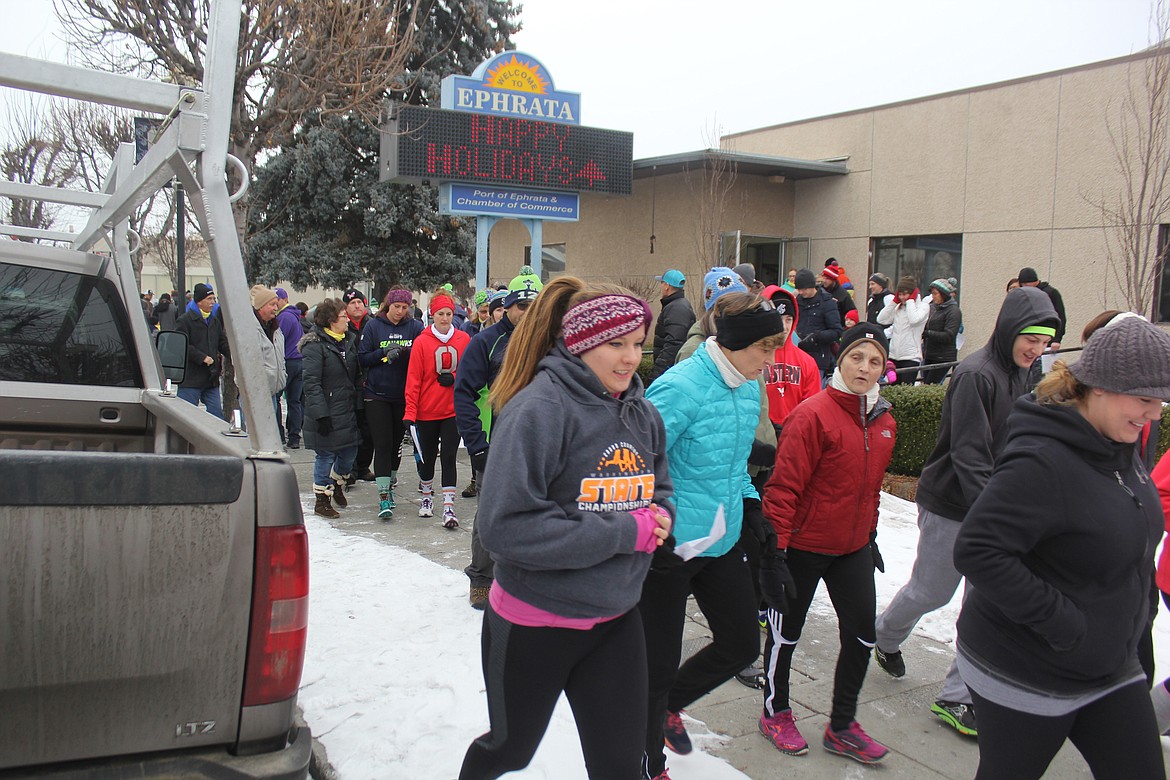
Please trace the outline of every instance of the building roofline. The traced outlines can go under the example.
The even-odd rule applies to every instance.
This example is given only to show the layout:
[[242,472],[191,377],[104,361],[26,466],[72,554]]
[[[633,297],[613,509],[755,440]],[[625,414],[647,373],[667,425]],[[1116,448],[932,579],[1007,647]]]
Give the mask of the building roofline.
[[919,103],[985,91],[1107,67],[1129,62],[1136,62],[1159,55],[1161,46],[1155,45],[1139,52],[1114,58],[1006,80],[977,86],[959,89],[887,103],[779,123],[723,135],[721,141],[747,136],[766,131],[826,120],[867,113]]
[[840,161],[809,160],[753,153],[744,153],[718,149],[706,149],[640,159],[633,162],[634,178],[638,179],[683,172],[696,168],[709,168],[719,165],[733,166],[737,173],[770,177],[781,177],[781,181],[843,175],[849,173],[846,165]]

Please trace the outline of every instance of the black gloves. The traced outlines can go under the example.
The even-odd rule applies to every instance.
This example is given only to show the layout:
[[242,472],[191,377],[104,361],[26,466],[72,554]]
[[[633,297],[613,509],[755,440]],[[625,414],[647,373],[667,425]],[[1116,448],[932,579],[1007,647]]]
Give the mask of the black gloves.
[[796,592],[794,580],[788,568],[786,560],[786,550],[777,550],[772,554],[768,554],[761,556],[759,567],[759,581],[764,600],[767,605],[781,614],[787,614],[789,607],[789,599],[796,599]]
[[777,549],[777,538],[774,528],[768,520],[764,517],[760,500],[753,498],[743,498],[743,521],[744,529],[756,539],[760,546],[762,555],[769,555]]
[[402,344],[396,343],[391,344],[383,350],[385,360],[389,363],[393,362],[401,356],[405,352],[405,348]]
[[759,577],[760,589],[766,604],[782,614],[787,614],[790,598],[795,598],[795,584],[786,564],[786,551],[779,550],[776,532],[770,521],[764,517],[759,499],[745,498],[743,502],[744,529],[758,540],[761,548],[759,567]]
[[319,419],[317,423],[317,432],[323,435],[328,435],[332,432],[333,428],[331,417],[326,416]]
[[881,573],[885,573],[885,565],[879,549],[876,543],[877,530],[870,533],[870,542],[869,544],[874,563],[875,569]]
[[443,387],[452,387],[455,382],[454,374],[447,372],[438,373],[437,380],[438,384]]
[[470,461],[475,473],[482,475],[486,468],[486,463],[488,455],[488,448],[470,455]]
[[658,546],[652,556],[651,569],[660,572],[669,570],[681,565],[684,561],[678,556],[674,552],[676,540],[672,533],[663,540],[662,545]]
[[757,439],[753,443],[748,460],[749,465],[770,469],[774,467],[776,458],[776,446],[762,442]]

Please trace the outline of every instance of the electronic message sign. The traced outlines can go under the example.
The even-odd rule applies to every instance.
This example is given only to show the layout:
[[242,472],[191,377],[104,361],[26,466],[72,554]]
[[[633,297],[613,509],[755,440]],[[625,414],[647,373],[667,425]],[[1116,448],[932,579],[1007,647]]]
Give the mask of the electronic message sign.
[[437,183],[449,181],[518,188],[628,195],[632,189],[632,133],[525,118],[405,105],[397,106],[382,134],[381,175],[382,180]]

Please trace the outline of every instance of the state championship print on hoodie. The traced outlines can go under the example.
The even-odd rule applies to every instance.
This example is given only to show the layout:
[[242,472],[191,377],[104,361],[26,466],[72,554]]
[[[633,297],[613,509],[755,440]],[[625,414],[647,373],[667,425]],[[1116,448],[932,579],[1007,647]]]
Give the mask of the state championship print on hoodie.
[[653,471],[647,467],[645,460],[634,445],[624,441],[611,444],[604,450],[594,470],[587,476],[581,479],[577,506],[580,511],[597,512],[631,511],[649,506],[654,497],[655,477]]

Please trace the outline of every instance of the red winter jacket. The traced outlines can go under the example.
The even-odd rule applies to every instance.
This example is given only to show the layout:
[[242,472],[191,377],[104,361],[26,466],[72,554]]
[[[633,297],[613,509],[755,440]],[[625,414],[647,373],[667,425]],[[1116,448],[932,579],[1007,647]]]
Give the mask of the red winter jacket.
[[[454,417],[454,380],[459,360],[470,340],[470,336],[457,328],[445,345],[434,334],[430,325],[414,340],[410,351],[405,390],[405,419],[414,421],[427,420],[440,420]],[[445,387],[438,382],[439,370],[452,375],[451,385]]]
[[768,413],[772,424],[782,426],[793,409],[805,399],[821,391],[821,376],[819,367],[812,355],[792,344],[792,335],[799,321],[799,309],[795,294],[781,287],[770,285],[763,290],[762,296],[775,303],[775,295],[783,295],[788,309],[793,315],[792,325],[781,347],[775,350],[773,364],[765,368],[762,374],[767,394]]
[[888,402],[880,398],[871,413],[863,415],[865,398],[829,387],[801,403],[787,418],[778,444],[777,465],[764,491],[763,512],[776,528],[779,549],[793,548],[821,554],[842,555],[854,552],[868,544],[871,532],[876,529],[883,476],[891,460],[897,427]]
[[[1154,468],[1151,475],[1160,497],[1164,513],[1167,532],[1170,533],[1170,457],[1164,455]],[[1170,542],[1164,541],[1156,569],[1156,582],[1159,589],[1166,593],[1170,593]]]

